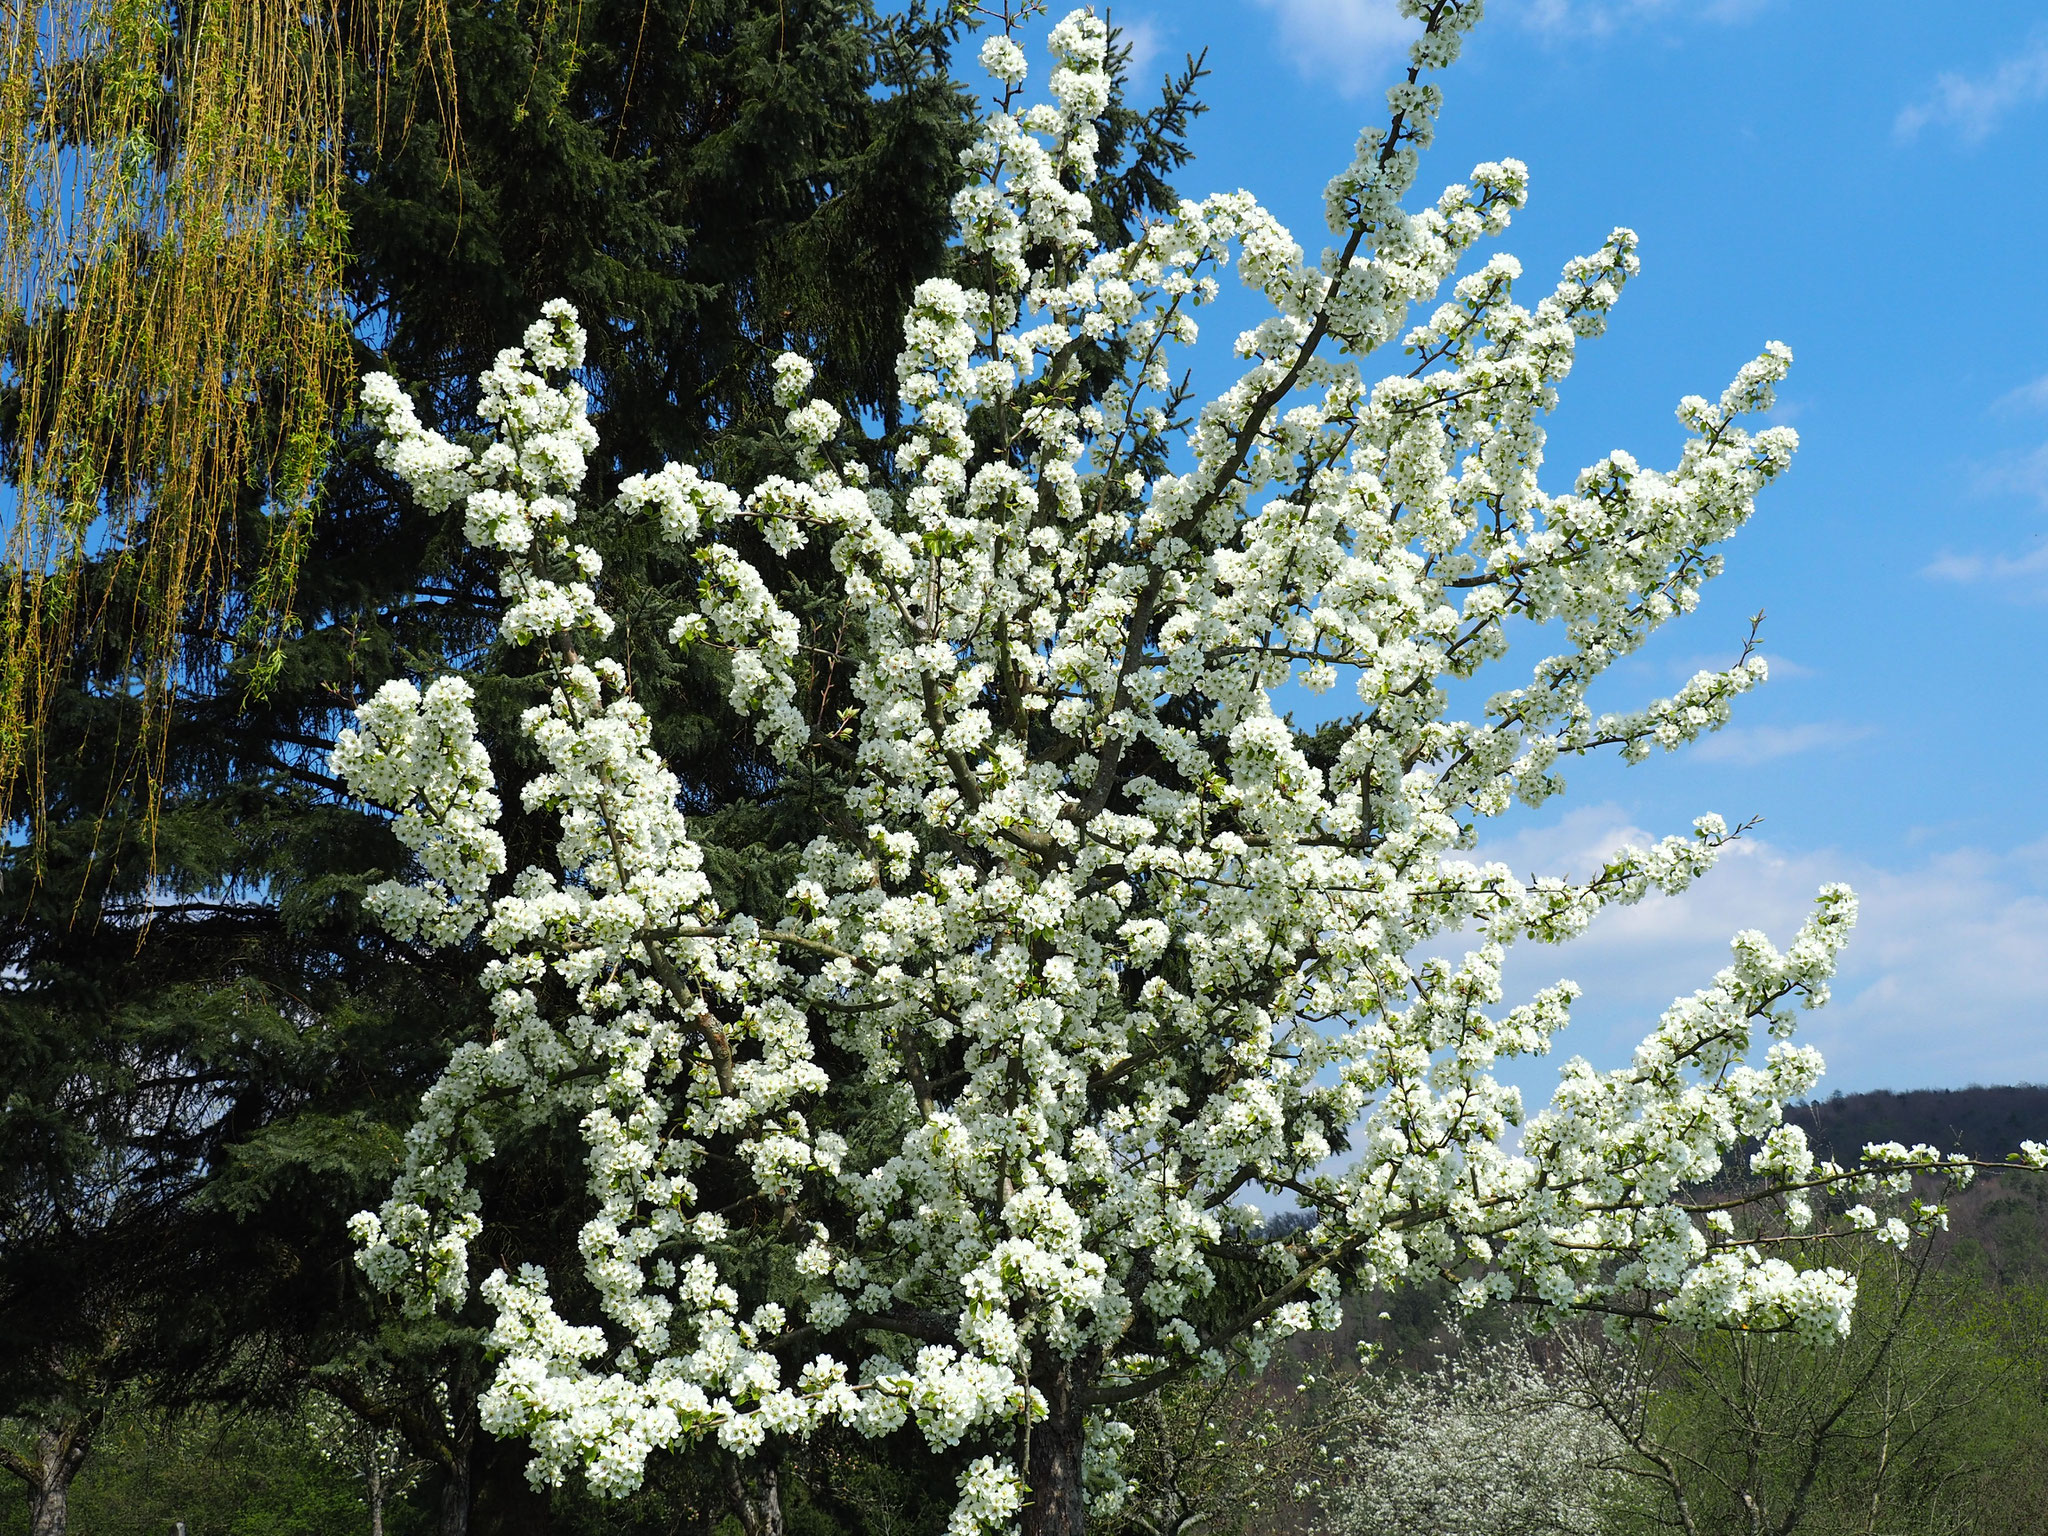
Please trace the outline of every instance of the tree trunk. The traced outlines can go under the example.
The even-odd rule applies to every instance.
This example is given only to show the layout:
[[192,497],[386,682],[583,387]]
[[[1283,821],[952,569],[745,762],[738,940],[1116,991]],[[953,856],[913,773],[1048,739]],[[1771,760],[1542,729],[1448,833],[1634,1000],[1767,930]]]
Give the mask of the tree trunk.
[[30,1493],[30,1536],[66,1536],[68,1516],[68,1489],[61,1481],[50,1486],[31,1488]]
[[383,1536],[383,1510],[384,1502],[383,1473],[379,1458],[382,1450],[380,1443],[373,1437],[366,1474],[367,1496],[371,1520],[371,1536]]
[[82,1415],[43,1429],[37,1437],[33,1462],[10,1451],[4,1452],[4,1465],[27,1483],[30,1536],[67,1536],[69,1488],[89,1453],[103,1413],[97,1406]]
[[470,1458],[474,1469],[472,1536],[548,1536],[551,1526],[551,1499],[548,1490],[535,1487],[525,1475],[532,1451],[524,1441],[483,1438]]
[[785,1536],[785,1518],[780,1496],[778,1468],[772,1464],[765,1465],[761,1471],[758,1489],[742,1474],[737,1458],[726,1457],[723,1462],[729,1501],[747,1536]]
[[478,1447],[476,1363],[465,1356],[456,1356],[444,1384],[446,1389],[445,1415],[447,1432],[444,1451],[438,1456],[445,1474],[441,1490],[437,1536],[470,1536]]
[[60,1428],[45,1428],[36,1440],[35,1478],[29,1484],[30,1536],[67,1536],[69,1487],[83,1461],[89,1441],[82,1425],[68,1424]]
[[1023,1536],[1085,1536],[1085,1512],[1082,1483],[1082,1453],[1085,1435],[1083,1417],[1064,1375],[1046,1391],[1049,1411],[1047,1419],[1030,1427],[1026,1500],[1023,1512]]
[[445,1468],[440,1497],[438,1536],[468,1536],[471,1495],[471,1443],[465,1436],[459,1444],[454,1465]]

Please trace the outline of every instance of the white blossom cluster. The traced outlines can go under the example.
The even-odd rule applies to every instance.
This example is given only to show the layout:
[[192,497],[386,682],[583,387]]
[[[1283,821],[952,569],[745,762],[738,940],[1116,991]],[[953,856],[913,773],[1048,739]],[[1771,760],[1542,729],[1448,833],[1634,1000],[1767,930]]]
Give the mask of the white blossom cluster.
[[1337,1432],[1324,1444],[1330,1463],[1321,1536],[1403,1536],[1424,1531],[1447,1536],[1597,1536],[1611,1528],[1607,1508],[1625,1451],[1621,1438],[1605,1421],[1548,1378],[1520,1341],[1511,1342],[1467,1351],[1434,1371],[1369,1374],[1335,1384]]
[[[1327,194],[1335,247],[1314,260],[1245,193],[1184,202],[1117,249],[1089,233],[1107,29],[1085,12],[1053,29],[1052,101],[1015,111],[1025,59],[1007,36],[981,55],[1004,86],[958,194],[959,274],[917,288],[898,369],[909,433],[880,477],[800,357],[775,364],[775,393],[803,472],[740,491],[680,464],[627,481],[607,517],[643,520],[698,570],[698,599],[670,635],[729,657],[732,706],[783,761],[802,761],[831,730],[854,748],[839,835],[818,837],[772,911],[722,911],[621,667],[598,657],[610,627],[576,501],[591,433],[575,314],[558,302],[484,380],[491,446],[471,451],[425,429],[392,379],[366,382],[387,465],[427,504],[464,506],[470,539],[504,557],[508,641],[547,649],[556,686],[523,725],[547,767],[516,793],[561,826],[554,864],[504,878],[495,786],[459,681],[386,687],[333,754],[355,791],[394,810],[421,876],[375,897],[396,929],[434,944],[482,931],[494,1023],[427,1095],[391,1200],[355,1223],[366,1269],[422,1307],[464,1296],[480,1217],[468,1170],[519,1125],[568,1115],[588,1145],[591,1215],[579,1241],[599,1312],[572,1320],[532,1265],[482,1281],[498,1315],[486,1424],[535,1447],[534,1476],[628,1491],[651,1451],[708,1433],[739,1454],[834,1420],[877,1435],[913,1421],[934,1445],[986,1450],[963,1478],[956,1533],[1006,1529],[1023,1505],[1022,1431],[1054,1414],[1112,1417],[1118,1401],[1336,1319],[1339,1285],[1451,1275],[1473,1305],[1498,1296],[1829,1333],[1846,1327],[1854,1286],[1838,1272],[1798,1273],[1693,1206],[1744,1138],[1762,1139],[1754,1176],[1785,1190],[1828,1181],[1780,1110],[1820,1076],[1819,1055],[1789,1042],[1793,1007],[1821,1002],[1855,902],[1833,887],[1786,950],[1747,932],[1710,986],[1676,1002],[1623,1070],[1568,1063],[1551,1107],[1530,1118],[1493,1063],[1548,1050],[1576,995],[1569,982],[1503,1007],[1506,946],[1568,939],[1604,908],[1697,879],[1730,834],[1716,817],[1575,882],[1463,859],[1479,821],[1561,791],[1560,764],[1604,747],[1634,758],[1714,730],[1765,668],[1748,658],[1633,712],[1595,714],[1588,689],[1697,596],[1796,442],[1789,428],[1747,429],[1791,361],[1774,343],[1717,399],[1680,405],[1691,438],[1668,471],[1611,453],[1557,494],[1541,489],[1545,412],[1638,265],[1624,229],[1528,304],[1512,257],[1459,265],[1524,202],[1526,168],[1488,162],[1417,213],[1403,208],[1440,101],[1426,74],[1453,59],[1479,0],[1403,0],[1425,24],[1409,75]],[[821,541],[849,616],[852,723],[808,718],[818,669],[737,532],[778,555]],[[1272,313],[1236,339],[1238,382],[1189,414],[1174,362],[1232,259]],[[1451,717],[1447,686],[1501,660],[1514,620],[1562,642],[1468,720]],[[1355,714],[1312,755],[1273,704],[1288,682],[1348,690]],[[1265,1239],[1250,1190],[1291,1193],[1317,1224]],[[1458,961],[1419,958],[1424,944],[1464,931],[1477,943]],[[1377,381],[1361,365],[1393,343],[1408,360]]]

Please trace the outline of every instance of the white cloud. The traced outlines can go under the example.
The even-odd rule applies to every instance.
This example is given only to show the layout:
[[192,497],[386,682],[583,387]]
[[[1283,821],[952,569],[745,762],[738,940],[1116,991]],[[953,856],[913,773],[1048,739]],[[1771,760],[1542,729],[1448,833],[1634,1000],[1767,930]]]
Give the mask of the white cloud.
[[[1826,1008],[1803,1017],[1800,1038],[1820,1046],[1830,1065],[1827,1086],[1848,1090],[2048,1080],[2048,845],[2048,841],[2007,850],[1951,849],[1908,865],[1883,866],[1834,850],[1792,851],[1750,835],[1726,850],[1719,867],[1685,894],[1603,912],[1582,937],[1557,950],[1523,944],[1509,957],[1508,1003],[1559,977],[1573,977],[1585,991],[1558,1052],[1584,1055],[1601,1069],[1621,1065],[1672,999],[1707,985],[1728,959],[1728,941],[1740,930],[1759,927],[1780,945],[1790,940],[1822,884],[1845,880],[1858,891],[1862,914]],[[1502,858],[1519,872],[1589,874],[1612,848],[1653,839],[1618,806],[1590,806],[1481,850],[1479,856]],[[1547,1096],[1555,1065],[1540,1062],[1512,1072],[1535,1103]]]
[[1774,0],[1526,0],[1511,11],[1528,28],[1554,38],[1604,36],[1629,23],[1666,15],[1696,20],[1730,23],[1746,20],[1769,6]]
[[1258,0],[1260,6],[1277,14],[1280,48],[1306,78],[1326,81],[1347,97],[1392,84],[1405,71],[1407,46],[1420,31],[1415,22],[1402,16],[1395,0]]
[[[1397,0],[1255,0],[1262,7],[1278,14],[1280,47],[1305,77],[1331,83],[1345,96],[1355,96],[1392,83],[1405,66],[1406,48],[1418,31],[1415,22],[1401,15]],[[1730,23],[1744,20],[1771,6],[1777,0],[1511,0],[1502,7],[1526,28],[1552,39],[1607,35],[1628,24],[1658,17]]]
[[1795,661],[1776,652],[1767,652],[1765,656],[1769,669],[1769,677],[1773,680],[1782,681],[1815,677],[1819,675],[1818,669]]
[[2048,375],[2044,375],[2006,393],[1993,402],[1992,409],[1995,413],[2006,415],[2036,413],[2048,409]]
[[2048,505],[2048,444],[2030,450],[2007,452],[1977,466],[1973,476],[1973,489],[1984,495],[2024,495]]
[[1130,47],[1129,76],[1133,86],[1148,91],[1155,82],[1151,78],[1155,67],[1165,50],[1166,30],[1155,17],[1143,14],[1132,20],[1121,13],[1112,13],[1111,19],[1121,36],[1120,41]]
[[1895,136],[1903,142],[1911,142],[1930,126],[1950,129],[1961,142],[1972,145],[1988,137],[2010,110],[2048,97],[2048,37],[2035,37],[2020,53],[2001,62],[1989,75],[1973,78],[1954,72],[1942,72],[1926,97],[1901,109],[1894,123]]
[[[1720,650],[1685,653],[1653,661],[1646,659],[1633,660],[1632,665],[1640,670],[1639,675],[1666,678],[1678,683],[1688,681],[1700,671],[1722,671],[1740,658],[1733,647]],[[1769,669],[1769,678],[1773,682],[1810,678],[1820,675],[1817,668],[1793,660],[1774,650],[1768,650],[1763,653]]]
[[1696,761],[1752,766],[1790,756],[1845,745],[1872,736],[1872,727],[1836,722],[1809,722],[1787,726],[1769,725],[1729,726],[1704,738],[1691,750]]
[[1923,574],[1936,579],[1965,584],[2029,581],[2048,575],[2048,544],[2044,544],[2025,555],[2019,556],[1944,553],[1925,567]]

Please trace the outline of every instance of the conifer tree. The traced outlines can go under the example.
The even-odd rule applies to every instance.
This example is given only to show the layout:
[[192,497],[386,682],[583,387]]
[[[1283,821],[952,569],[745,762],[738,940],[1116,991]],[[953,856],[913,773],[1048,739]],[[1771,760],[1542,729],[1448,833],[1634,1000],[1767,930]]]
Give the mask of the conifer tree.
[[[20,839],[4,853],[6,986],[0,990],[0,1152],[9,1217],[0,1254],[0,1335],[8,1342],[3,1412],[52,1420],[85,1453],[103,1379],[145,1379],[159,1396],[288,1395],[312,1372],[362,1407],[411,1427],[447,1483],[444,1529],[463,1525],[476,1436],[459,1400],[467,1333],[393,1341],[362,1333],[341,1221],[384,1177],[406,1109],[453,1043],[484,1027],[467,961],[429,958],[364,926],[357,909],[363,885],[396,862],[383,820],[340,805],[323,764],[336,720],[390,675],[426,661],[469,668],[517,714],[520,659],[494,654],[495,575],[467,554],[456,525],[397,498],[344,418],[320,485],[296,606],[303,625],[257,668],[213,618],[259,602],[260,560],[191,604],[172,715],[163,725],[162,805],[128,772],[145,707],[121,681],[135,671],[132,639],[105,625],[79,630],[48,723],[39,863]],[[429,56],[351,82],[346,296],[360,362],[394,369],[436,400],[435,420],[453,432],[474,424],[475,383],[517,316],[553,292],[574,292],[614,317],[592,361],[620,475],[718,440],[743,452],[773,351],[803,338],[849,410],[875,409],[887,391],[895,321],[914,278],[940,262],[969,107],[945,75],[951,26],[918,11],[884,17],[863,0],[629,0],[537,9],[474,2],[447,8],[458,51],[459,145],[417,99],[436,85]],[[761,785],[758,766],[707,721],[675,745],[718,788]],[[343,1357],[418,1367],[422,1350],[451,1410],[432,1423],[433,1391],[368,1395],[404,1374],[315,1370]],[[133,560],[88,570],[87,604],[107,611],[135,598]],[[548,1240],[545,1190],[534,1190],[537,1241]],[[119,1328],[108,1288],[77,1281],[118,1275]],[[239,510],[253,531],[265,512],[253,493]]]

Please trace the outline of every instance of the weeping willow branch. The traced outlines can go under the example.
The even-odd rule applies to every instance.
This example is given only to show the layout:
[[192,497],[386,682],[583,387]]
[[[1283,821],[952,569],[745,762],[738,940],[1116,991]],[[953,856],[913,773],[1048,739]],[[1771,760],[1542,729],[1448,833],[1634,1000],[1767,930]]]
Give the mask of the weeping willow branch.
[[[40,824],[45,772],[43,728],[81,642],[139,707],[118,781],[140,789],[144,817],[153,822],[161,784],[167,708],[179,688],[233,668],[248,688],[262,690],[280,660],[337,398],[348,382],[349,325],[338,298],[347,245],[339,203],[346,71],[356,56],[374,73],[381,126],[387,78],[430,81],[444,125],[455,127],[445,0],[311,0],[0,0],[0,470],[14,494],[0,597],[0,819]],[[195,651],[192,634],[229,637]]]

